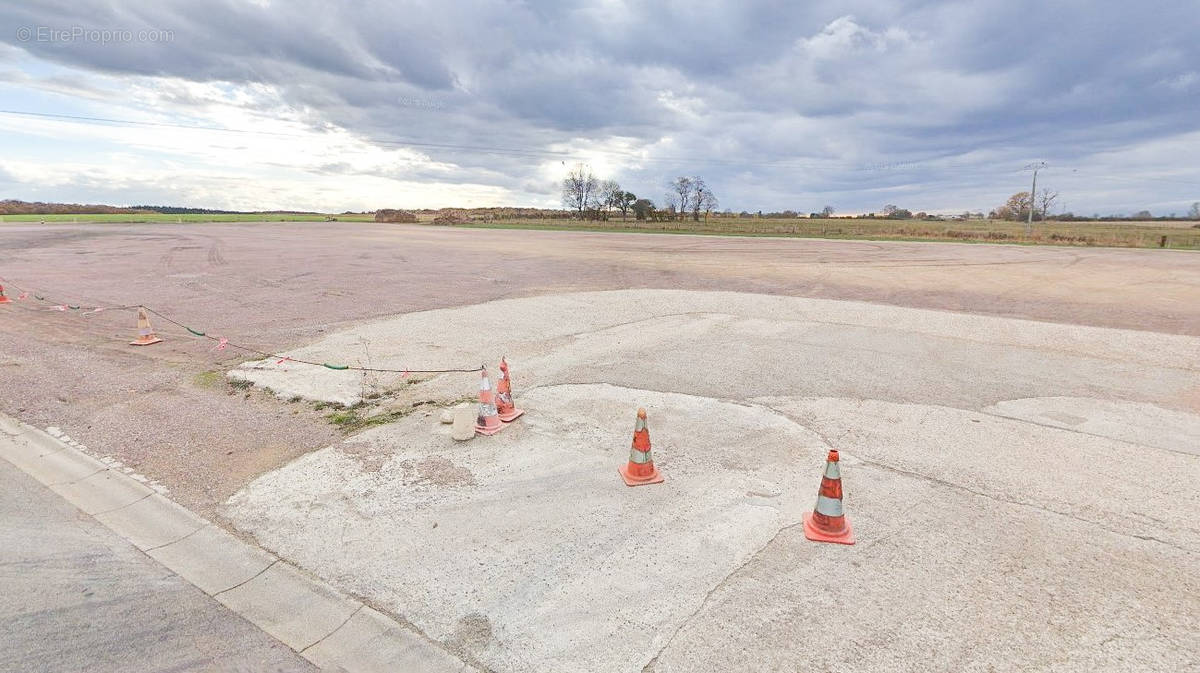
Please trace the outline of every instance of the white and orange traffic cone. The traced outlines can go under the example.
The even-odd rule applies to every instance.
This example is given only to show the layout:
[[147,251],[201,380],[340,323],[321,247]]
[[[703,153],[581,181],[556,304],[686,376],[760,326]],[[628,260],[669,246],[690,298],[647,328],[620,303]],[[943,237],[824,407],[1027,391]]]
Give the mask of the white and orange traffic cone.
[[502,357],[499,367],[500,373],[497,383],[497,390],[496,403],[499,419],[506,423],[514,420],[525,413],[524,410],[516,408],[511,394],[511,379],[506,358]]
[[143,307],[138,307],[138,337],[133,341],[129,342],[130,345],[141,346],[151,345],[163,341],[155,333],[150,323],[146,309]]
[[3,286],[4,285],[0,285],[0,304],[13,303],[12,299],[6,296]]
[[839,455],[837,450],[829,450],[827,461],[814,511],[810,514],[806,513],[803,518],[805,535],[809,540],[853,545],[855,541],[849,522],[843,511],[843,494],[841,485]]
[[481,370],[481,379],[479,393],[479,410],[475,428],[477,433],[485,435],[493,435],[500,431],[503,427],[498,414],[495,397],[486,368],[484,366]]
[[653,463],[650,440],[647,425],[645,408],[638,408],[629,460],[627,464],[618,468],[619,473],[627,486],[633,486],[662,483],[664,479]]

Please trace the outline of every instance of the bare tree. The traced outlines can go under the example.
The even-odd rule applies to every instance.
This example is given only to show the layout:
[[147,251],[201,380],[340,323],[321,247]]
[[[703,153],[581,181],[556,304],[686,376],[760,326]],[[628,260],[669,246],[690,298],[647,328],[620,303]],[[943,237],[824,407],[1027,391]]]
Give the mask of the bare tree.
[[825,218],[830,218],[835,212],[833,206],[827,205],[821,210],[821,215]]
[[709,188],[705,187],[698,195],[697,210],[703,210],[706,222],[710,213],[720,206],[717,198]]
[[702,208],[702,204],[705,194],[709,192],[707,185],[702,178],[698,176],[691,177],[691,189],[690,202],[693,221],[699,221]]
[[679,218],[682,222],[684,215],[689,209],[691,201],[691,196],[693,192],[692,178],[685,176],[679,176],[669,183],[670,189],[666,195],[666,202],[668,209],[678,213]]
[[603,219],[607,221],[610,208],[619,207],[619,199],[624,193],[617,182],[612,180],[605,180],[600,182],[597,201],[603,210]]
[[1189,219],[1200,220],[1200,202],[1194,202],[1190,207],[1188,215]]
[[583,219],[585,212],[595,207],[599,191],[599,182],[588,167],[583,164],[578,164],[562,182],[562,202],[565,208],[576,212],[578,218]]
[[1041,218],[1044,222],[1048,218],[1049,211],[1054,202],[1059,196],[1058,192],[1052,192],[1047,189],[1042,189],[1038,195],[1038,203],[1040,204]]

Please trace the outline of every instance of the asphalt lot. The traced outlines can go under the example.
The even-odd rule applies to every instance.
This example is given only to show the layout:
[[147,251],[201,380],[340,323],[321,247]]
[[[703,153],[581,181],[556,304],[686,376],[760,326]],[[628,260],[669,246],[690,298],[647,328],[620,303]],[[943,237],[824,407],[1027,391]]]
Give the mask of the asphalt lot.
[[67,672],[266,671],[304,672],[317,670],[290,649],[155,562],[93,518],[83,514],[54,493],[6,461],[0,462],[0,589],[0,671],[16,673],[30,671]]

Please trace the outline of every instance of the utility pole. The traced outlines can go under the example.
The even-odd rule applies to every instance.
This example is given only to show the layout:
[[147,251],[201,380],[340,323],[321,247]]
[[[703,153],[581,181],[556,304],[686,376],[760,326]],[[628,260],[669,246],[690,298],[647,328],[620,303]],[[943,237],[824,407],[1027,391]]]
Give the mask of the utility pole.
[[1033,215],[1036,207],[1036,183],[1038,170],[1046,167],[1046,163],[1043,161],[1029,164],[1024,167],[1023,170],[1028,170],[1032,169],[1033,173],[1033,178],[1030,196],[1029,212],[1025,232],[1026,237],[1031,236],[1032,230]]

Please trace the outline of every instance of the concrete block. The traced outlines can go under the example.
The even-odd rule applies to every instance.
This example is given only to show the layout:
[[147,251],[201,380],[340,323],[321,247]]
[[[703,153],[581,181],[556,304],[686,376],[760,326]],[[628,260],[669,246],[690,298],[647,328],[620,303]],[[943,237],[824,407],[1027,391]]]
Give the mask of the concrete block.
[[264,572],[243,584],[215,595],[216,599],[295,650],[300,651],[316,643],[340,627],[361,605],[357,602],[336,592],[325,584],[312,580],[285,563],[275,563]]
[[463,671],[468,668],[465,663],[445,650],[401,626],[385,615],[365,605],[340,628],[302,653],[305,657],[324,670],[343,670],[358,673],[390,673],[394,671],[404,671],[410,673],[441,673]]
[[86,513],[94,515],[127,506],[154,493],[150,488],[125,475],[109,469],[81,480],[68,483],[51,484],[50,488]]
[[262,572],[276,561],[275,557],[259,549],[246,544],[210,523],[198,531],[173,543],[147,551],[148,555],[210,595],[214,595],[243,583]]
[[454,411],[453,422],[451,433],[453,439],[459,441],[466,441],[472,439],[475,435],[475,425],[478,415],[475,409],[464,407],[460,408],[456,407]]
[[160,494],[156,494],[125,507],[96,515],[97,519],[129,541],[143,551],[174,542],[196,531],[208,523]]

